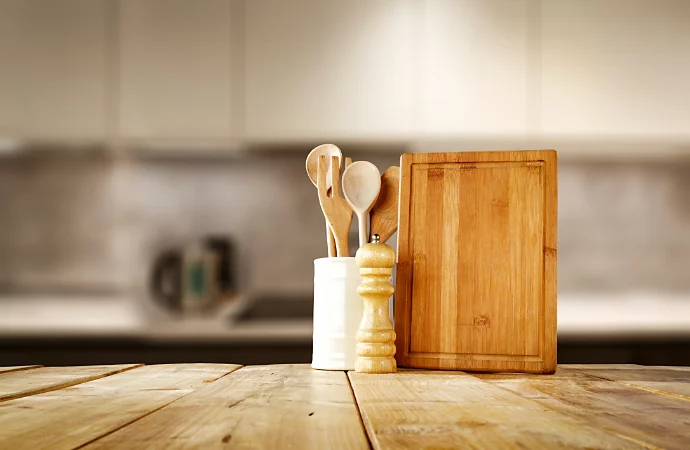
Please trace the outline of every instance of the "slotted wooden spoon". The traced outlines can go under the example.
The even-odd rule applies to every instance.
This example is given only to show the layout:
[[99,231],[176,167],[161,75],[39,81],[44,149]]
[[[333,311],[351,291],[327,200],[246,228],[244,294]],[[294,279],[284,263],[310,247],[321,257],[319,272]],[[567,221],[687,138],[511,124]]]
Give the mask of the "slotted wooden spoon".
[[[324,144],[318,146],[311,151],[307,157],[306,162],[306,170],[310,179],[315,186],[317,186],[317,174],[319,162],[319,156],[323,155],[327,156],[327,163],[331,164],[331,156],[337,157],[337,171],[339,180],[342,157],[342,152],[338,147],[332,144]],[[336,246],[333,234],[331,228],[326,220],[328,255],[330,257],[336,256]],[[329,170],[326,177],[326,189],[327,195],[331,196],[333,181],[331,171]]]
[[[352,210],[346,201],[341,195],[341,185],[339,168],[337,170],[337,156],[331,156],[331,164],[329,165],[326,155],[320,155],[318,159],[319,163],[317,167],[317,185],[320,204],[334,237],[338,257],[349,257],[348,240],[349,231],[352,219]],[[328,172],[333,180],[332,191],[332,195],[329,197],[326,182]]]

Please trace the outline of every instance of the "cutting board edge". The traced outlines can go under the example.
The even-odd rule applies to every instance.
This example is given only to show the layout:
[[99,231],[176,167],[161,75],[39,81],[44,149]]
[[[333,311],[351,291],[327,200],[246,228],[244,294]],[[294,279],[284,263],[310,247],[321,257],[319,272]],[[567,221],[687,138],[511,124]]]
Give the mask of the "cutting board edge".
[[411,360],[407,359],[402,361],[396,360],[399,368],[421,369],[436,370],[474,372],[481,373],[485,372],[490,373],[524,373],[547,374],[552,374],[556,372],[557,365],[544,365],[541,363],[525,363],[525,367],[519,368],[512,364],[509,368],[499,366],[498,364],[482,364],[481,367],[474,367],[470,365],[463,364],[447,365],[443,365],[431,362],[427,363],[419,362],[417,358]]

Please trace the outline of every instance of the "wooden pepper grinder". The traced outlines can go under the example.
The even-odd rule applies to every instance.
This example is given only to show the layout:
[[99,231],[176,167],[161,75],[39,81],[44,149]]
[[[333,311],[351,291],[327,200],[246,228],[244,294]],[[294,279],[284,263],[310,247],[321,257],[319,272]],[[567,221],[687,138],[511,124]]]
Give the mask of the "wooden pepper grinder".
[[356,348],[357,358],[355,364],[355,372],[372,373],[394,373],[397,369],[396,362],[393,356],[396,350],[395,343],[396,335],[389,318],[388,307],[388,300],[395,290],[389,281],[395,260],[395,253],[392,248],[379,242],[379,236],[374,234],[371,242],[360,247],[356,253],[356,262],[359,268],[363,281],[357,291],[363,300],[363,316],[356,337],[357,341]]

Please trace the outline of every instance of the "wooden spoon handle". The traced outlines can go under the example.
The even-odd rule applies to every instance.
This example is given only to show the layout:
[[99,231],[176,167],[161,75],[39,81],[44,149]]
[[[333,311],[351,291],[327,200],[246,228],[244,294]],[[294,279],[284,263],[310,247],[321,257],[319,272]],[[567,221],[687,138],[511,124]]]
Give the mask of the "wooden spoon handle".
[[349,257],[349,245],[347,237],[347,233],[342,235],[335,235],[335,243],[337,250],[337,257]]
[[[347,243],[346,241],[345,246],[348,248],[344,251],[346,252],[343,254],[338,253],[338,256],[349,256],[349,239],[346,239]],[[351,163],[352,165],[352,160],[350,157],[346,157],[345,160],[344,169],[346,169]],[[335,247],[335,242],[334,245]]]
[[361,247],[368,242],[367,223],[368,213],[358,213],[358,217],[359,239],[359,247]]
[[328,257],[335,257],[337,254],[336,249],[336,245],[333,233],[327,219],[325,223],[326,225],[327,242],[328,248]]

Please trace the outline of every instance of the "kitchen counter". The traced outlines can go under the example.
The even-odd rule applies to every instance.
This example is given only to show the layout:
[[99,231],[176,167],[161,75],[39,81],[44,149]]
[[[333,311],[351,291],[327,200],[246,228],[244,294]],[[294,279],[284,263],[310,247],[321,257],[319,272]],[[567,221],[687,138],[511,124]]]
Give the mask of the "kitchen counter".
[[[147,320],[137,303],[126,297],[78,298],[65,296],[59,297],[30,297],[0,296],[0,337],[113,337],[168,340],[187,339],[195,340],[254,341],[284,339],[294,341],[310,341],[312,333],[311,317],[266,320],[232,321],[198,319],[185,319],[158,321]],[[690,295],[683,295],[631,293],[627,294],[585,295],[561,294],[558,303],[558,337],[567,339],[594,338],[665,337],[690,337]]]
[[14,297],[6,296],[0,299],[0,338],[110,338],[160,340],[215,341],[234,342],[274,342],[278,340],[297,342],[311,342],[312,328],[311,318],[259,320],[243,321],[225,319],[221,317],[190,317],[182,318],[168,317],[164,320],[148,319],[138,304],[125,297]]
[[[291,319],[279,319],[283,312],[270,305],[232,320],[167,320],[151,323],[131,299],[110,297],[5,297],[0,299],[0,365],[24,365],[39,362],[50,365],[115,364],[136,361],[151,363],[190,362],[238,362],[244,364],[262,364],[296,362],[306,363],[311,361],[312,343],[312,322],[307,308],[289,304],[292,314]],[[558,363],[629,363],[675,365],[690,365],[690,296],[655,296],[651,295],[587,296],[561,295],[559,299]]]
[[402,369],[396,374],[373,375],[338,371],[316,371],[305,365],[242,366],[230,364],[177,364],[158,366],[127,365],[56,368],[17,367],[0,370],[0,397],[3,413],[0,417],[0,447],[17,449],[178,448],[219,448],[227,446],[262,448],[336,449],[441,448],[672,448],[685,449],[690,441],[690,428],[681,425],[690,421],[690,369],[678,367],[650,367],[630,365],[560,365],[555,375],[491,374]]

